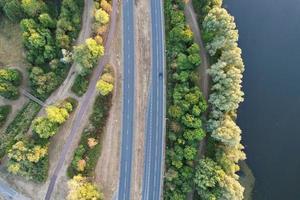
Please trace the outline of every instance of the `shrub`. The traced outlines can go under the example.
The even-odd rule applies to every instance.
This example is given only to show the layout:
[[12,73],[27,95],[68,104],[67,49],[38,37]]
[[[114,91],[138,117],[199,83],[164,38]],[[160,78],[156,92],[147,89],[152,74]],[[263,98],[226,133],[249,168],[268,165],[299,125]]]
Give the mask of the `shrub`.
[[71,89],[73,93],[74,92],[77,96],[81,96],[87,91],[89,80],[89,76],[84,76],[80,74],[78,74],[75,79]]

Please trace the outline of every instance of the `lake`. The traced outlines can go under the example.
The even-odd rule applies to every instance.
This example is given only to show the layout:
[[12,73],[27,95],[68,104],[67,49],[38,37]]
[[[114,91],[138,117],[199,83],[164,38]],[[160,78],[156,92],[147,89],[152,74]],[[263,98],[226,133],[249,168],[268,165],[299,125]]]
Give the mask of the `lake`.
[[243,51],[243,57],[246,69],[244,76],[243,89],[245,93],[245,101],[241,105],[238,114],[238,123],[243,131],[243,142],[247,156],[247,162],[252,170],[256,179],[253,197],[254,200],[300,200],[300,0],[225,0],[224,5],[235,18],[240,34],[239,44]]

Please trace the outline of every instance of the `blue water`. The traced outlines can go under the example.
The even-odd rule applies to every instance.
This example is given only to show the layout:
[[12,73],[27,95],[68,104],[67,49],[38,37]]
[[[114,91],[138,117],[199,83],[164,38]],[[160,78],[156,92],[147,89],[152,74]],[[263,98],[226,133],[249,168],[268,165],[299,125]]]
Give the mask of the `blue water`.
[[235,17],[240,34],[239,44],[243,51],[243,57],[246,68],[244,75],[244,79],[243,88],[246,94],[244,103],[240,107],[239,112],[238,123],[243,131],[243,143],[246,147],[247,161],[254,174],[256,180],[253,198],[255,200],[300,200],[300,0],[225,0],[224,5]]

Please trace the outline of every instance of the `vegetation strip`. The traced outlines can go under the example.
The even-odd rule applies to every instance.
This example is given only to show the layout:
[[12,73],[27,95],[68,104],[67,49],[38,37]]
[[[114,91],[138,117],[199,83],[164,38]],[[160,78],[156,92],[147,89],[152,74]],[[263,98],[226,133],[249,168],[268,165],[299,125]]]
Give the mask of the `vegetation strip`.
[[166,165],[164,195],[164,199],[186,199],[187,195],[192,189],[195,172],[194,166],[197,155],[197,151],[200,141],[204,138],[205,133],[202,127],[202,122],[201,118],[205,111],[207,106],[204,98],[197,84],[199,81],[196,69],[201,63],[201,59],[199,55],[200,48],[197,44],[193,42],[193,33],[186,24],[183,10],[185,5],[182,1],[170,0],[165,0],[166,39],[167,59],[168,81],[168,111],[167,134]]

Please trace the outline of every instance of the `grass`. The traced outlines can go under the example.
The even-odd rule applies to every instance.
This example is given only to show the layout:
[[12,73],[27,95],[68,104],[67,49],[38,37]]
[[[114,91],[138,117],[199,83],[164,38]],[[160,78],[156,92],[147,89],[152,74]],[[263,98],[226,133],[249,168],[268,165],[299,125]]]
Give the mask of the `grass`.
[[1,45],[0,52],[0,66],[18,66],[20,67],[25,65],[26,67],[26,61],[24,56],[23,55],[23,50],[24,52],[22,41],[22,36],[20,28],[18,23],[14,23],[10,21],[5,17],[3,17],[0,13],[0,47]]

